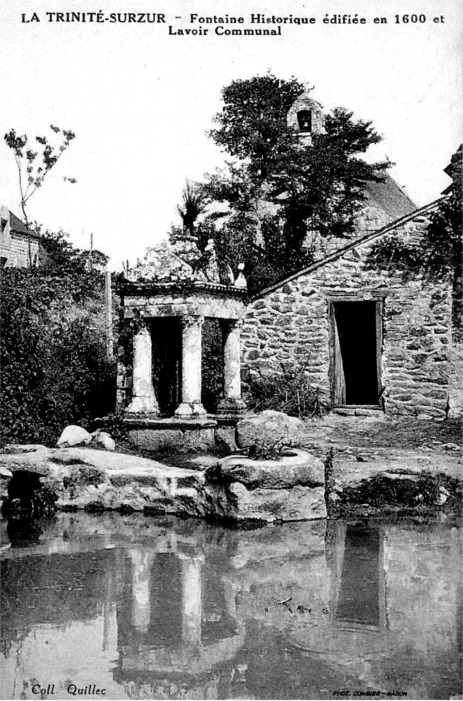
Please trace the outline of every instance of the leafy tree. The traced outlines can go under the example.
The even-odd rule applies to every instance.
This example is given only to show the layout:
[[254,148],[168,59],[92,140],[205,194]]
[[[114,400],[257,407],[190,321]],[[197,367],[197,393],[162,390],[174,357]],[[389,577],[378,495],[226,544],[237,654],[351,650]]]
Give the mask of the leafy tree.
[[[20,197],[20,204],[26,228],[29,234],[30,228],[27,207],[28,202],[38,189],[42,187],[45,179],[75,137],[74,131],[63,130],[51,124],[50,128],[55,138],[60,140],[54,145],[48,137],[43,135],[35,136],[33,141],[26,135],[18,135],[13,128],[3,136],[7,145],[13,152],[17,168]],[[63,180],[73,183],[77,181],[73,178],[65,176]],[[29,240],[29,263],[32,263],[31,254],[30,237]]]
[[270,74],[249,79],[234,81],[222,90],[223,104],[222,111],[215,116],[215,121],[219,126],[209,134],[217,144],[229,154],[243,161],[248,160],[247,169],[248,175],[254,174],[259,178],[265,178],[269,173],[278,171],[280,161],[285,158],[287,148],[291,147],[292,137],[286,126],[287,113],[299,94],[303,93],[303,85],[294,78],[287,80],[281,80]]
[[45,231],[41,225],[35,222],[34,229],[41,237],[40,242],[46,254],[42,269],[54,269],[57,274],[59,271],[77,274],[94,269],[102,269],[106,267],[109,259],[105,254],[98,250],[86,250],[75,248],[69,240],[69,235],[61,229],[57,232],[53,232],[47,229]]
[[287,112],[304,87],[296,79],[282,80],[269,74],[251,79],[234,81],[223,90],[224,108],[215,118],[218,127],[209,134],[234,160],[228,164],[228,172],[211,175],[203,186],[209,200],[228,203],[228,214],[213,212],[204,217],[214,229],[220,255],[233,266],[245,259],[247,276],[254,289],[293,272],[311,261],[311,252],[305,247],[306,233],[311,232],[326,237],[342,237],[351,234],[355,225],[355,217],[364,199],[365,182],[382,179],[389,164],[385,162],[369,164],[361,157],[371,145],[379,142],[380,138],[370,122],[353,120],[353,113],[339,107],[326,117],[326,134],[312,134],[311,145],[301,142],[287,124]]

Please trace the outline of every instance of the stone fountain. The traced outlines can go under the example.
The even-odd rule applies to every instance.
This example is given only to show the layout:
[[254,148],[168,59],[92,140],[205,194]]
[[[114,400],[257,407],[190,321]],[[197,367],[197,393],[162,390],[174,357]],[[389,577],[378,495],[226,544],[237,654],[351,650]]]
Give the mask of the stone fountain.
[[[206,450],[214,446],[217,432],[230,429],[247,410],[241,396],[240,331],[247,295],[246,281],[240,264],[236,280],[230,268],[221,276],[213,241],[209,241],[204,253],[200,253],[194,237],[185,234],[177,237],[172,245],[166,243],[149,250],[145,260],[127,271],[124,279],[118,287],[126,329],[132,334],[133,353],[131,365],[124,361],[124,349],[120,349],[118,367],[118,408],[122,409],[130,440],[140,448],[157,450],[169,447]],[[162,416],[153,379],[153,340],[160,344],[167,339],[154,338],[157,320],[170,320],[172,329],[179,330],[179,364],[171,383],[177,384],[178,404],[171,416]],[[223,340],[223,363],[224,397],[219,401],[216,415],[208,415],[201,401],[202,379],[202,330],[205,319],[219,319]]]

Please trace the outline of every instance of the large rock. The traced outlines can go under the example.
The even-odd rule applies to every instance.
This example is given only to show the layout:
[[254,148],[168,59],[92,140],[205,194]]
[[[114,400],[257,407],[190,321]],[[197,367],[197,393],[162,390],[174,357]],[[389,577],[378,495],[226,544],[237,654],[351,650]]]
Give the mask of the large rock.
[[304,425],[302,421],[295,417],[291,417],[281,412],[270,410],[266,410],[256,415],[247,417],[239,421],[236,428],[236,435],[237,443],[240,448],[248,448],[252,446],[256,446],[260,448],[269,448],[276,447],[280,445],[292,446],[296,447],[300,445],[303,437]]
[[300,521],[326,518],[325,492],[324,487],[310,487],[296,486],[290,489],[247,489],[241,482],[233,482],[227,485],[216,484],[215,487],[211,484],[208,490],[211,496],[214,514],[218,517],[238,522],[256,521],[262,523],[270,523],[284,521]]
[[311,487],[324,486],[325,481],[324,466],[322,460],[303,450],[297,449],[292,449],[290,454],[277,460],[256,460],[242,456],[232,455],[224,458],[206,472],[207,475],[215,476],[225,483],[238,482],[250,490],[259,488],[268,489],[290,489],[296,486],[302,486]]
[[90,442],[92,438],[91,434],[84,429],[76,425],[70,425],[64,429],[57,443],[58,448],[63,448],[82,445],[86,445]]
[[318,519],[326,517],[326,510],[324,494],[325,474],[323,461],[309,453],[299,449],[292,449],[291,454],[276,460],[255,460],[241,456],[228,456],[206,470],[206,479],[217,486],[214,496],[214,508],[216,513],[238,521],[255,520],[268,522]]
[[[180,516],[211,517],[231,520],[235,522],[257,520],[262,523],[278,521],[307,520],[326,517],[323,480],[323,467],[320,460],[301,450],[294,450],[294,455],[278,461],[254,461],[237,456],[217,463],[215,469],[192,470],[168,466],[151,459],[82,447],[50,449],[40,445],[11,447],[0,453],[0,466],[14,475],[18,471],[38,474],[42,485],[56,495],[58,509],[100,509],[145,511],[161,515],[168,514]],[[9,480],[6,475],[2,483]]]
[[135,456],[77,447],[69,448],[49,449],[43,446],[31,446],[31,450],[26,451],[20,447],[16,450],[12,448],[0,455],[0,465],[13,473],[22,470],[40,475],[42,485],[48,487],[58,498],[56,504],[59,509],[128,509],[137,511],[148,510],[161,514],[205,516],[205,498],[203,494],[204,476],[203,472],[167,466],[156,461]]

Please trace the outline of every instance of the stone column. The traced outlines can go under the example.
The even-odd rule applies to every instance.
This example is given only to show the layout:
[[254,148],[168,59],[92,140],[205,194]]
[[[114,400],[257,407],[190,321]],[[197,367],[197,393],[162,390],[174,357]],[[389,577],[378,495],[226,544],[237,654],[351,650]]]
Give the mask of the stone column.
[[218,414],[240,414],[245,412],[246,406],[241,397],[241,358],[240,331],[242,323],[240,320],[229,320],[223,323],[223,347],[224,369],[224,399],[218,404]]
[[134,336],[133,343],[133,383],[132,400],[126,411],[129,413],[148,413],[158,415],[159,409],[154,390],[152,379],[152,347],[151,334],[144,323]]
[[202,354],[202,331],[203,317],[197,317],[189,316],[181,319],[182,327],[182,399],[181,403],[175,412],[175,416],[181,418],[192,418],[207,414],[201,402],[201,380],[202,370],[201,366]]

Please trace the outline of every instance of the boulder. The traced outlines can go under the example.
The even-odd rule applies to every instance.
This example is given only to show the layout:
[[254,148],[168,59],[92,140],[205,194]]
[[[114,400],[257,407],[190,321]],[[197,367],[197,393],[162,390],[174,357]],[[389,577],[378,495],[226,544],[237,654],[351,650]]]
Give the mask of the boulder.
[[[265,522],[307,520],[326,518],[325,491],[325,471],[323,461],[304,450],[292,449],[289,455],[285,455],[278,460],[256,460],[238,455],[227,456],[205,470],[206,484],[210,484],[209,490],[213,496],[215,513],[239,522],[253,520]],[[212,488],[215,484],[215,494]]]
[[141,511],[150,509],[162,514],[201,516],[205,514],[204,472],[168,466],[156,461],[136,456],[98,450],[87,447],[76,447],[52,449],[34,445],[30,451],[0,452],[0,466],[11,472],[24,471],[38,474],[42,485],[49,488],[57,497],[57,509],[117,510],[126,509]]
[[282,457],[278,460],[256,460],[242,456],[236,455],[227,456],[206,471],[206,476],[214,476],[225,483],[238,482],[244,485],[249,490],[260,488],[265,489],[290,489],[296,486],[302,486],[313,487],[324,486],[325,480],[325,473],[323,461],[304,450],[292,449],[290,454]]
[[91,442],[92,436],[86,430],[76,425],[70,425],[64,429],[57,443],[57,447],[62,448],[82,445],[86,445]]
[[265,489],[261,488],[249,489],[243,484],[239,482],[233,482],[226,485],[212,482],[207,488],[209,494],[212,511],[216,517],[239,523],[256,522],[263,524],[267,523],[323,519],[327,517],[324,487],[313,487],[296,486],[290,489]]
[[101,448],[110,451],[114,451],[116,448],[116,444],[112,437],[111,437],[109,433],[102,431],[95,431],[91,436],[90,447],[95,448]]
[[236,437],[237,443],[240,448],[248,448],[252,446],[267,449],[280,445],[292,446],[296,447],[300,445],[303,437],[304,425],[302,421],[295,417],[291,417],[281,412],[270,410],[266,410],[253,416],[249,416],[239,421],[236,428]]

